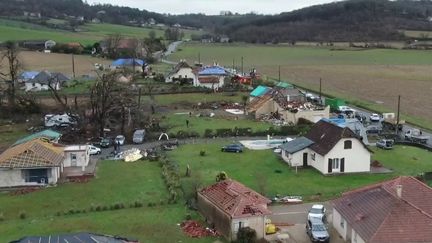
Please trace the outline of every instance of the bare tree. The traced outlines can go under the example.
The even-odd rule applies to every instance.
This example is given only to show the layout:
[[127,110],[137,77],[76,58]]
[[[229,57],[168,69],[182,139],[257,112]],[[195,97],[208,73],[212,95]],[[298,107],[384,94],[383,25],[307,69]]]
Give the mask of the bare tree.
[[11,41],[7,41],[4,45],[4,47],[1,53],[0,59],[0,63],[6,62],[8,66],[7,65],[6,71],[0,71],[0,77],[7,85],[7,90],[6,92],[8,97],[8,101],[11,106],[14,106],[16,102],[16,92],[18,80],[19,73],[22,68],[22,64],[19,58],[19,49],[16,43]]
[[60,82],[58,78],[59,77],[51,77],[48,81],[48,87],[50,91],[51,95],[56,102],[61,105],[63,109],[66,109],[68,104],[67,96],[65,94],[62,98],[61,95],[59,93]]
[[108,57],[113,58],[117,58],[119,54],[118,51],[118,47],[120,43],[120,42],[123,38],[122,35],[118,34],[111,34],[105,39],[106,45],[106,51],[108,55]]

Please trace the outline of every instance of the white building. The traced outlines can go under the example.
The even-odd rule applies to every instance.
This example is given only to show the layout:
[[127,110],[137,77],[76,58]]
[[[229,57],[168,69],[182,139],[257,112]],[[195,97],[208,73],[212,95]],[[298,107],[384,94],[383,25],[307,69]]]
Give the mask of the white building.
[[81,171],[85,171],[85,169],[88,165],[90,160],[89,147],[88,145],[74,145],[72,146],[66,146],[64,149],[64,160],[63,165],[65,168],[72,167],[80,167]]
[[217,66],[210,66],[212,67],[208,67],[204,68],[198,72],[198,77],[194,82],[194,86],[206,87],[207,88],[212,89],[216,89],[221,88],[224,84],[225,79],[228,75],[226,71],[223,67]]
[[346,127],[340,127],[328,121],[322,120],[313,126],[313,127],[304,137],[298,138],[282,145],[282,158],[291,166],[295,167],[300,166],[304,167],[311,166],[318,170],[324,175],[333,174],[346,173],[369,172],[370,168],[371,152],[358,136],[351,130]]
[[0,156],[0,187],[11,187],[34,186],[40,186],[56,184],[63,169],[62,165],[64,157],[63,156],[63,148],[38,139],[34,139],[10,148],[3,152]]
[[196,81],[196,75],[192,67],[188,65],[185,61],[180,61],[168,75],[165,80],[166,83],[176,83],[174,82],[187,83],[194,84]]
[[64,75],[60,73],[51,73],[47,71],[44,71],[40,72],[31,79],[26,81],[25,84],[25,91],[40,91],[49,90],[49,86],[50,86],[57,90],[60,90],[62,86],[65,82],[69,81],[69,78]]

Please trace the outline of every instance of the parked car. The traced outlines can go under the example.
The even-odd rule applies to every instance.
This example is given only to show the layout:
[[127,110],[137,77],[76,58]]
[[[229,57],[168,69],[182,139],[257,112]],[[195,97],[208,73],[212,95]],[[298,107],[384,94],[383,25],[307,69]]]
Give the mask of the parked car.
[[101,153],[101,149],[93,145],[89,145],[89,154],[92,155],[97,155]]
[[112,143],[110,138],[101,138],[99,145],[100,147],[104,148],[108,148],[110,147]]
[[319,219],[320,220],[324,222],[325,222],[326,218],[325,214],[326,210],[324,206],[325,205],[318,204],[314,204],[310,210],[309,211],[308,216],[308,220],[311,220],[313,218]]
[[379,149],[380,148],[388,150],[393,149],[394,141],[395,140],[389,139],[382,139],[377,142],[376,141],[376,145]]
[[125,136],[121,135],[119,135],[115,137],[115,143],[120,145],[124,145],[125,141]]
[[368,126],[366,129],[366,133],[369,134],[380,134],[382,130],[379,126]]
[[145,130],[143,130],[139,129],[141,130],[136,130],[133,135],[133,143],[137,144],[142,143],[144,142],[145,132]]
[[379,115],[375,113],[371,114],[369,118],[371,122],[379,122],[381,119]]
[[323,242],[327,243],[330,242],[330,236],[328,232],[327,226],[320,220],[315,218],[311,218],[313,219],[307,221],[306,226],[306,232],[310,238],[311,241],[315,243],[315,242],[319,242],[319,243]]
[[234,152],[238,153],[243,152],[243,146],[238,144],[228,144],[230,145],[223,146],[221,149],[222,152]]

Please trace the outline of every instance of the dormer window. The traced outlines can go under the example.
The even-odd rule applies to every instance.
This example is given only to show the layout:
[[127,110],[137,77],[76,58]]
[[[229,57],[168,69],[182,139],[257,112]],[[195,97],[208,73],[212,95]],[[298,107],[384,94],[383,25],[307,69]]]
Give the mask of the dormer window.
[[352,149],[352,141],[351,140],[348,140],[344,141],[344,149]]

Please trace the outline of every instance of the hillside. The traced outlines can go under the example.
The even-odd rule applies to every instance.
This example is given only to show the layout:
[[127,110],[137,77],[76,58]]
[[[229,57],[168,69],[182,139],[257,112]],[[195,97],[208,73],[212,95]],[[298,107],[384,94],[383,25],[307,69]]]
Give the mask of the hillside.
[[400,40],[404,39],[404,35],[398,30],[432,30],[432,22],[429,20],[432,15],[432,1],[421,1],[399,0],[395,1],[381,0],[351,0],[321,5],[314,6],[295,11],[274,16],[264,16],[259,19],[241,23],[237,23],[234,21],[223,26],[222,32],[226,33],[235,40],[255,43],[297,41],[320,41],[324,42],[341,41],[371,41]]

